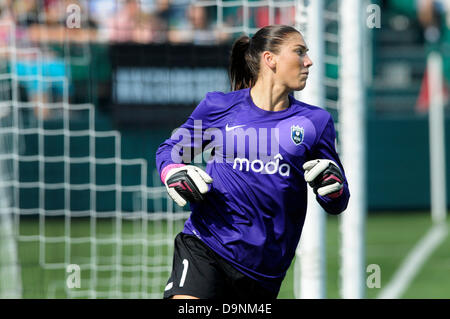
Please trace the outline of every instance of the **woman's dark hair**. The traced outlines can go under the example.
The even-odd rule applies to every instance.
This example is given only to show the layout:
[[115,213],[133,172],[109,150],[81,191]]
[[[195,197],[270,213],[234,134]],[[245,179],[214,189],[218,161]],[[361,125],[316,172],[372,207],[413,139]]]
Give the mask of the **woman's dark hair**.
[[299,31],[293,27],[285,25],[269,25],[258,30],[251,38],[246,35],[239,37],[233,44],[230,57],[229,70],[229,75],[231,87],[231,90],[234,91],[250,87],[256,82],[259,73],[260,65],[260,54],[265,51],[269,51],[277,54],[279,51],[279,47],[285,40],[287,35],[295,32],[299,33]]

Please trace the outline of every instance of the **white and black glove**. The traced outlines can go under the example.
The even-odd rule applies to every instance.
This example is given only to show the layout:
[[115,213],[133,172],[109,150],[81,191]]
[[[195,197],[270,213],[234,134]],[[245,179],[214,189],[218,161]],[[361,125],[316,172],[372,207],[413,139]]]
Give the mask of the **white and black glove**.
[[213,182],[212,178],[205,172],[201,169],[192,165],[186,165],[184,166],[170,169],[166,174],[164,183],[170,196],[178,205],[182,207],[186,205],[187,201],[192,202],[202,201],[204,198],[203,194],[208,193],[208,184]]
[[330,160],[326,159],[316,159],[304,163],[303,168],[305,171],[304,177],[306,182],[313,188],[314,193],[323,196],[327,196],[331,198],[337,198],[342,194],[343,190],[343,186],[344,178],[339,168],[336,163]]

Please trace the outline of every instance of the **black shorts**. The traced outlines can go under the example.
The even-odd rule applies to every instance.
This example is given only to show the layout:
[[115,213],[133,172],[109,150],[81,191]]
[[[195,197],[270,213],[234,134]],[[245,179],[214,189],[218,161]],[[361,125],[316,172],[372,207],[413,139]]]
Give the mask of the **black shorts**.
[[270,291],[264,288],[255,280],[245,275],[237,270],[194,235],[179,233],[175,239],[174,254],[172,272],[165,288],[164,294],[164,298],[169,298],[175,295],[188,295],[204,299],[213,299],[262,300],[271,300],[277,297],[278,292]]

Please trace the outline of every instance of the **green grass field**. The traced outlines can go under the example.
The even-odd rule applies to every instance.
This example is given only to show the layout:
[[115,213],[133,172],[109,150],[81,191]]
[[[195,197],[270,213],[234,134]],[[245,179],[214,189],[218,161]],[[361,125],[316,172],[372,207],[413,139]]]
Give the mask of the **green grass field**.
[[[20,228],[19,256],[21,267],[23,298],[112,297],[130,297],[139,298],[143,296],[156,298],[160,296],[167,279],[172,257],[171,244],[175,235],[182,228],[182,220],[172,223],[158,222],[124,221],[119,224],[110,219],[97,219],[95,224],[86,218],[76,219],[72,218],[70,222],[70,241],[67,235],[68,226],[62,218],[45,219],[45,228],[39,228],[38,218],[21,219]],[[431,226],[430,213],[403,213],[376,213],[368,215],[366,233],[366,265],[377,264],[381,267],[381,288],[366,289],[366,298],[376,298],[380,291],[389,281],[404,258]],[[426,262],[402,297],[407,298],[450,298],[450,278],[447,273],[450,268],[450,235],[434,252]],[[340,298],[339,257],[340,247],[338,216],[327,216],[327,298]],[[66,260],[81,266],[81,288],[67,289],[66,284],[67,274],[64,267]],[[292,263],[280,292],[279,298],[294,298],[293,288],[294,280]],[[160,244],[154,246],[146,244],[146,241],[163,240]],[[37,237],[30,237],[40,233],[48,238],[45,243]],[[96,234],[97,240],[88,239],[91,234]],[[46,269],[40,266],[39,261],[47,263]],[[95,290],[99,291],[98,295],[88,294]],[[146,295],[138,294],[145,291]],[[164,237],[161,232],[167,233]]]
[[[431,225],[430,213],[403,212],[401,213],[388,213],[370,214],[367,220],[366,235],[366,265],[379,264],[381,271],[381,288],[366,288],[366,298],[376,298],[382,288],[387,285],[392,276],[408,253],[428,230]],[[401,298],[450,298],[450,278],[446,275],[450,267],[450,236],[447,236],[446,240],[439,246],[426,262],[405,293]],[[339,268],[340,257],[338,217],[327,216],[327,298],[340,298],[339,287],[340,287]],[[293,267],[291,267],[280,291],[279,298],[293,298]]]

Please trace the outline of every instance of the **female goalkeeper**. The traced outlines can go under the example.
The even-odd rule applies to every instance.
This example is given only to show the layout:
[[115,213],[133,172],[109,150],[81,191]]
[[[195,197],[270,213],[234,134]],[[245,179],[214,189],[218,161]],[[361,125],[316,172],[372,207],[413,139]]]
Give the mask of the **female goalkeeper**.
[[[307,54],[308,49],[300,32],[290,26],[275,25],[262,28],[252,37],[243,36],[236,40],[232,48],[229,71],[231,86],[231,93],[209,92],[187,120],[170,138],[160,145],[156,155],[157,168],[170,196],[178,205],[183,206],[189,201],[192,212],[181,233],[176,236],[172,272],[164,292],[164,298],[201,298],[272,299],[277,297],[281,283],[292,260],[302,232],[307,206],[307,183],[312,187],[321,206],[330,214],[338,214],[346,209],[350,195],[343,168],[335,149],[335,131],[333,121],[329,113],[321,108],[298,101],[289,93],[304,89],[312,62]],[[191,164],[195,155],[201,154],[206,149],[212,150],[205,171]]]

